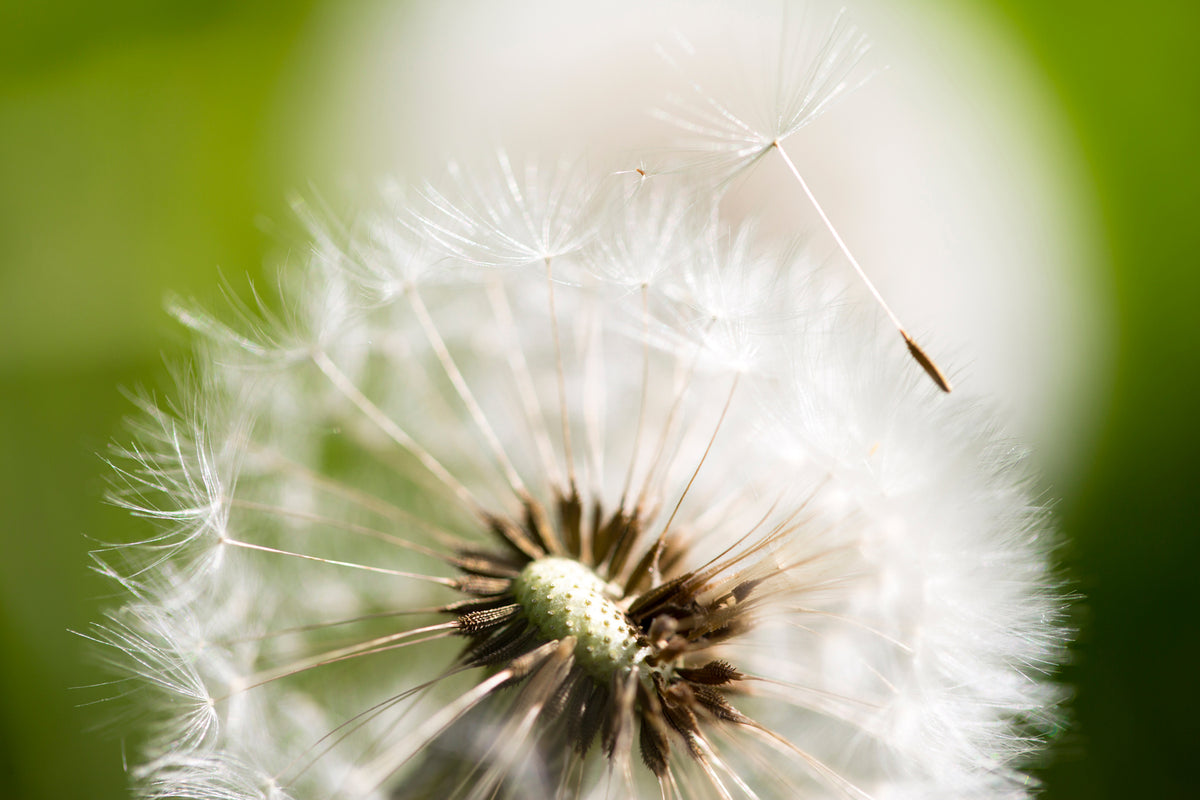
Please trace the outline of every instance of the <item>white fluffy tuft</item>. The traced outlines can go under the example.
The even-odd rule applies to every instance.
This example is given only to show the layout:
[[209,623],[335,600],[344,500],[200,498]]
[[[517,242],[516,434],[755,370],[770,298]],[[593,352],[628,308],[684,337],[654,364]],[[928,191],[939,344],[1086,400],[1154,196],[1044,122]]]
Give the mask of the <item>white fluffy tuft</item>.
[[[181,376],[175,404],[139,398],[133,443],[115,451],[113,501],[156,525],[151,535],[101,551],[98,562],[130,598],[90,635],[109,648],[151,718],[133,777],[143,797],[218,800],[402,797],[440,776],[452,755],[475,770],[435,786],[445,797],[634,794],[712,797],[1026,798],[1025,768],[1054,723],[1061,694],[1050,679],[1063,654],[1063,593],[1048,563],[1055,541],[1016,449],[972,399],[937,393],[873,310],[854,307],[808,252],[726,223],[708,176],[656,176],[627,193],[627,175],[595,175],[578,165],[517,163],[503,153],[477,171],[452,166],[443,186],[385,190],[385,210],[344,227],[301,205],[314,237],[307,263],[280,276],[279,301],[232,309],[232,322],[181,306],[176,315],[200,336],[194,372]],[[456,660],[455,622],[431,610],[460,598],[458,559],[489,546],[493,520],[521,520],[526,508],[555,509],[576,491],[585,515],[635,510],[668,561],[696,571],[727,558],[696,601],[738,604],[746,630],[712,645],[712,657],[734,661],[747,679],[737,705],[757,726],[712,717],[655,779],[634,754],[636,730],[618,731],[561,775],[554,772],[570,747],[541,761],[533,749],[539,714],[561,700],[553,691],[572,665],[564,648],[523,671],[469,669]],[[684,127],[711,137],[708,153],[729,174],[818,116],[851,86],[866,44],[841,17],[791,90],[779,96],[774,127],[757,128],[715,101]],[[520,677],[507,716],[476,716],[479,702]],[[616,619],[620,590],[597,582],[586,597]],[[613,703],[633,703],[634,684],[612,683]]]

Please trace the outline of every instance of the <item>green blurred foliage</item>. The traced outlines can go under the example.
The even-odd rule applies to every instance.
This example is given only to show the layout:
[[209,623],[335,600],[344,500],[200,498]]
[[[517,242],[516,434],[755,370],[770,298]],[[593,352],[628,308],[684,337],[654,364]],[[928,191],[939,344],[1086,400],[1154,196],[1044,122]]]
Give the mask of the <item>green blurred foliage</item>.
[[[119,539],[129,527],[125,515],[100,503],[106,468],[99,457],[129,408],[117,387],[167,385],[160,353],[180,354],[181,338],[161,310],[168,291],[214,299],[221,266],[233,277],[257,273],[277,243],[255,226],[257,218],[286,218],[284,197],[307,182],[288,124],[299,75],[320,73],[319,55],[310,48],[315,3],[31,0],[0,5],[0,441],[0,538],[0,796],[18,799],[124,797],[120,738],[92,731],[109,712],[86,705],[97,693],[72,688],[97,680],[90,650],[73,634],[98,618],[111,587],[87,571],[89,539]],[[1191,794],[1190,760],[1197,735],[1195,596],[1191,574],[1200,559],[1200,435],[1195,413],[1200,359],[1200,272],[1194,233],[1200,213],[1200,4],[1155,0],[1134,7],[1069,0],[960,0],[1013,27],[1067,110],[1096,189],[1117,293],[1117,381],[1101,440],[1081,492],[1061,502],[1069,569],[1088,602],[1080,608],[1080,640],[1066,678],[1077,687],[1076,722],[1061,738],[1044,776],[1049,798],[1183,797]]]
[[1200,562],[1200,429],[1196,422],[1200,383],[1200,253],[1194,237],[1200,215],[1200,4],[1183,0],[1158,0],[1137,4],[1099,4],[1075,0],[1000,0],[999,5],[1053,83],[1072,122],[1092,174],[1114,272],[1117,341],[1115,386],[1101,440],[1081,493],[1062,504],[1064,526],[1069,539],[1068,564],[1087,600],[1080,617],[1081,632],[1067,679],[1077,687],[1075,731],[1065,737],[1054,765],[1044,772],[1051,798],[1195,797],[1194,750],[1200,738],[1200,703],[1193,688],[1200,649],[1196,633],[1196,564]]
[[97,541],[126,538],[127,516],[101,503],[107,469],[100,458],[130,407],[118,388],[167,384],[161,353],[180,358],[182,339],[162,309],[167,290],[214,300],[221,266],[233,276],[256,274],[274,242],[255,227],[259,215],[286,216],[285,195],[306,180],[287,171],[286,93],[280,77],[295,69],[312,3],[46,0],[0,6],[0,379],[0,505],[4,510],[0,573],[0,797],[22,799],[114,798],[126,796],[119,736],[101,731],[113,710],[86,704],[104,693],[75,688],[98,681],[95,650],[70,631],[85,631],[108,603],[112,587],[88,570],[88,552]]

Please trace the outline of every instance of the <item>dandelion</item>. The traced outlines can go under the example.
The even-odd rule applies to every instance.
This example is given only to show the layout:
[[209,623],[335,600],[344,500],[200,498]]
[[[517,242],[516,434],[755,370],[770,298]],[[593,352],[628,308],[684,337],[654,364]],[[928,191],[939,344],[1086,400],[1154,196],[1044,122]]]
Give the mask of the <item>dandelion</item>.
[[[870,76],[863,66],[870,47],[867,37],[848,18],[845,8],[838,11],[826,25],[807,18],[815,11],[803,3],[801,24],[794,30],[786,21],[781,26],[785,46],[762,49],[775,57],[765,74],[775,75],[772,102],[752,104],[748,112],[741,112],[692,81],[687,96],[673,96],[668,108],[658,112],[660,117],[685,132],[692,157],[685,161],[685,168],[705,170],[715,177],[717,192],[774,151],[796,182],[846,260],[903,339],[908,352],[939,388],[948,393],[953,387],[944,372],[911,335],[874,284],[836,228],[783,144],[806,127]],[[664,60],[684,72],[670,52],[660,47]],[[752,112],[770,108],[769,114],[756,120]],[[687,40],[679,38],[685,53],[694,54]]]
[[95,630],[135,685],[149,719],[132,776],[143,798],[690,797],[970,798],[1027,796],[1032,782],[1021,771],[1054,721],[1058,690],[1046,678],[1059,659],[1061,599],[1046,559],[1054,538],[1028,494],[1019,456],[968,399],[935,393],[801,249],[763,240],[751,226],[729,227],[702,182],[593,174],[580,167],[500,157],[479,169],[454,166],[444,183],[389,193],[387,211],[340,229],[314,214],[313,245],[303,267],[285,274],[276,300],[236,310],[230,323],[181,304],[175,313],[203,342],[173,404],[141,397],[135,444],[117,450],[115,501],[157,524],[148,538],[99,553],[100,565],[131,597]]

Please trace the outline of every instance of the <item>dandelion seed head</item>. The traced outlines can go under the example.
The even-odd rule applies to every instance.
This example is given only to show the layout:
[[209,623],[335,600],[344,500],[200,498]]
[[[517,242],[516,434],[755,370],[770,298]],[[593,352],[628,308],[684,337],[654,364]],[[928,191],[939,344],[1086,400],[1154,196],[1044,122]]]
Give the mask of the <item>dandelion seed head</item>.
[[[275,296],[218,316],[182,307],[177,316],[200,336],[194,378],[182,378],[176,403],[139,399],[134,443],[115,452],[115,501],[158,525],[149,537],[102,553],[100,565],[132,598],[94,633],[153,695],[158,717],[133,777],[144,797],[234,798],[567,797],[1027,797],[1022,766],[1038,745],[1060,695],[1045,677],[1061,659],[1060,592],[1046,559],[1053,541],[1015,452],[970,398],[941,397],[869,312],[851,306],[810,251],[727,221],[706,177],[668,176],[622,193],[623,176],[499,155],[480,168],[452,165],[444,179],[414,191],[386,187],[381,211],[345,223],[298,203],[314,232],[305,260],[283,270]],[[842,32],[779,125],[807,125],[841,90],[860,40]]]

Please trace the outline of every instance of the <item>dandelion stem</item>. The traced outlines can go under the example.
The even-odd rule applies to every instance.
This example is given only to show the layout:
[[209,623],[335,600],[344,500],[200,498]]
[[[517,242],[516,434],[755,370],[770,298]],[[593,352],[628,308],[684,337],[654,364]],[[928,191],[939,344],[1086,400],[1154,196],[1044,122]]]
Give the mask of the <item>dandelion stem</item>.
[[431,606],[422,608],[408,608],[390,611],[379,612],[323,622],[282,628],[255,635],[232,637],[210,642],[210,644],[218,644],[225,646],[243,643],[267,641],[274,638],[310,632],[375,620],[406,616],[435,614],[441,612],[441,607]]
[[228,538],[222,538],[221,542],[226,545],[286,556],[383,574],[426,581],[453,588],[457,586],[457,581],[446,578],[402,571],[325,558],[242,541]]
[[[458,630],[458,624],[452,621],[387,635],[326,652],[273,669],[261,672],[244,680],[240,686],[220,700],[264,685],[273,681],[292,676],[309,670],[361,656],[376,654],[401,647],[409,646],[456,634]],[[422,638],[403,641],[418,636]]]
[[807,751],[799,747],[773,731],[751,720],[744,723],[748,729],[762,737],[769,744],[784,753],[799,756],[811,769],[831,786],[846,796],[860,800],[873,800],[868,794],[837,773],[838,772]]
[[234,498],[229,501],[230,506],[277,515],[282,517],[325,525],[351,533],[367,536],[438,560],[444,563],[452,563],[452,559],[444,552],[429,548],[377,529],[307,512],[297,511],[262,503]]
[[497,320],[510,338],[510,346],[504,348],[520,397],[525,416],[544,467],[547,471],[547,479],[556,484],[560,479],[560,469],[554,455],[536,387],[521,345],[507,295],[500,280],[495,280],[488,283],[487,294]]
[[552,268],[552,259],[548,256],[545,261],[549,314],[555,353],[557,385],[560,405],[560,415],[562,428],[564,455],[567,467],[569,484],[572,492],[577,485],[574,461],[571,444],[570,425],[565,380],[565,374],[559,323],[556,311],[554,282]]
[[[431,681],[390,697],[360,712],[326,733],[307,749],[299,754],[275,775],[276,780],[286,787],[294,783],[319,761],[318,760],[347,738],[393,707],[421,691],[428,689],[446,676],[442,675]],[[314,754],[295,773],[285,779],[285,775],[310,753]]]
[[931,358],[915,341],[865,272],[833,224],[796,166],[783,148],[781,142],[777,139],[771,145],[778,151],[785,164],[800,186],[815,210],[856,273],[903,338],[911,355],[941,390],[948,393],[953,389],[947,377]]
[[649,286],[643,282],[641,290],[642,330],[642,358],[641,381],[638,416],[633,437],[629,464],[621,496],[620,506],[624,508],[632,483],[639,455],[640,445],[645,419],[649,389],[650,353],[649,331],[650,323],[649,300]]
[[[517,675],[516,668],[510,667],[498,672],[480,683],[456,699],[443,706],[440,711],[428,718],[424,724],[376,758],[374,762],[366,767],[369,778],[367,784],[379,789],[387,779],[418,753],[421,747],[447,729],[456,721],[500,687]],[[546,657],[539,653],[536,657]]]
[[418,292],[414,286],[409,293],[410,303],[427,338],[445,372],[476,425],[486,440],[513,490],[520,496],[528,496],[528,492],[523,482],[505,451],[500,441],[466,382],[464,377],[447,348],[438,330]]
[[655,556],[651,567],[657,581],[658,559],[663,549],[672,524],[709,454],[727,415],[740,378],[740,374],[734,378],[720,415],[703,453],[655,544]]
[[702,348],[698,343],[693,349],[691,359],[677,379],[678,385],[666,418],[662,424],[653,459],[644,477],[634,510],[640,512],[644,507],[651,488],[655,485],[655,479],[667,447],[667,441],[673,429],[685,395],[690,387],[691,381],[702,352]]
[[592,486],[597,497],[602,493],[604,481],[605,431],[605,409],[606,387],[603,331],[600,318],[590,304],[580,326],[585,339],[582,345],[584,368],[583,416],[587,438],[587,457],[585,461],[588,471],[588,485]]
[[[467,799],[495,797],[495,791],[505,772],[515,766],[520,758],[528,754],[529,735],[535,722],[562,683],[574,661],[575,637],[566,637],[556,643],[556,647],[523,687],[511,710],[513,717],[495,735],[495,740],[474,768],[464,776],[453,796],[473,783],[474,787]],[[473,780],[477,770],[484,764],[490,764],[479,780]]]
[[450,473],[435,457],[419,444],[358,389],[354,384],[323,351],[317,351],[311,356],[318,367],[344,396],[348,399],[369,419],[397,444],[415,456],[422,465],[448,488],[463,502],[477,513],[482,512],[482,507],[467,488]]
[[257,451],[289,473],[300,477],[319,489],[353,502],[365,509],[394,522],[410,524],[424,530],[445,546],[453,548],[464,548],[467,543],[462,538],[414,513],[374,495],[319,473],[288,458],[276,451],[258,447]]

